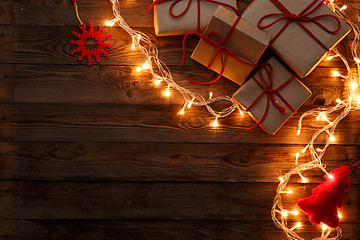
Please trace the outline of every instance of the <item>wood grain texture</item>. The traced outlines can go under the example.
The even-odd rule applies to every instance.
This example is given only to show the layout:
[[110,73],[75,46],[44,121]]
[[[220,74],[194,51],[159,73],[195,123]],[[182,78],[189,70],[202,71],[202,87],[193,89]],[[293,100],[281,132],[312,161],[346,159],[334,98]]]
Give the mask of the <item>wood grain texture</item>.
[[[196,142],[219,143],[281,143],[306,144],[318,125],[312,118],[305,120],[301,136],[296,136],[297,128],[297,123],[301,114],[307,108],[303,108],[284,125],[275,136],[264,133],[260,128],[252,131],[245,131],[246,127],[251,127],[255,123],[249,116],[243,117],[238,114],[234,114],[227,118],[222,120],[219,128],[213,129],[210,125],[212,119],[204,109],[193,108],[190,114],[185,114],[182,118],[177,114],[182,105],[157,105],[101,104],[17,104],[16,141],[84,141],[129,142]],[[358,123],[360,112],[353,112],[340,123],[335,134],[337,144],[360,144]]]
[[[161,219],[171,219],[176,220],[180,219],[239,220],[271,220],[270,214],[263,214],[271,209],[277,183],[233,183],[161,182],[62,182],[20,181],[18,197],[19,219],[26,219]],[[344,199],[344,222],[359,222],[359,212],[356,208],[360,203],[359,193],[360,185],[353,185],[351,190]],[[283,198],[285,210],[296,208],[296,202],[300,199],[311,195],[311,190],[317,185],[313,184],[291,184],[287,187],[297,189],[293,194],[285,194]],[[289,220],[304,221],[308,219],[304,213],[295,217],[289,216]]]
[[[50,220],[20,220],[16,222],[0,220],[0,226],[6,227],[0,237],[7,239],[15,239],[8,237],[16,235],[21,239],[25,238],[30,240],[41,239],[59,240],[63,239],[86,240],[90,238],[101,240],[118,239],[130,240],[137,239],[152,239],[165,240],[172,239],[176,240],[191,239],[218,240],[228,239],[233,240],[241,239],[258,240],[286,239],[284,233],[280,230],[274,227],[273,223],[269,221],[231,221],[227,220],[219,221],[193,220],[183,221],[179,220],[169,221],[143,221],[99,220]],[[358,238],[360,225],[356,223],[343,223],[343,239],[353,240]],[[310,226],[314,232],[307,232],[302,229],[296,231],[307,239],[311,239],[321,234],[319,228]],[[289,225],[296,224],[290,221]]]
[[[149,73],[134,71],[144,60],[139,52],[130,49],[131,41],[126,33],[118,27],[104,27],[104,32],[110,32],[113,36],[107,41],[113,45],[108,51],[112,57],[90,67],[70,54],[71,31],[76,30],[78,25],[71,0],[50,1],[0,0],[0,180],[0,239],[32,240],[67,239],[86,240],[90,239],[207,240],[274,240],[287,239],[271,220],[270,211],[279,177],[293,167],[296,153],[302,149],[317,129],[318,123],[312,118],[305,119],[302,134],[296,137],[297,123],[301,114],[312,108],[335,105],[335,100],[345,95],[344,84],[341,79],[330,76],[332,69],[345,74],[345,69],[339,59],[321,62],[315,71],[302,81],[314,94],[275,136],[269,136],[260,129],[249,132],[244,130],[255,122],[248,116],[241,117],[237,112],[225,119],[220,119],[220,126],[217,130],[208,126],[213,120],[205,109],[194,107],[181,117],[177,114],[184,102],[181,96],[174,92],[169,99],[161,96],[165,86],[155,87]],[[199,39],[190,36],[187,43],[186,66],[180,69],[182,37],[155,37],[153,27],[153,14],[146,11],[152,0],[120,0],[121,14],[130,26],[147,34],[159,49],[160,59],[166,63],[178,84],[205,97],[212,91],[216,95],[231,95],[238,89],[237,85],[225,79],[209,86],[198,86],[188,82],[187,77],[198,79],[212,79],[215,74],[189,58]],[[359,112],[353,112],[340,123],[335,135],[337,141],[329,147],[323,159],[329,171],[343,165],[350,165],[359,160],[360,146]],[[344,239],[360,240],[360,175],[358,170],[353,170],[351,191],[345,196],[342,223]],[[110,0],[78,0],[80,15],[85,22],[94,22],[95,26],[102,26],[105,21],[113,18]],[[298,175],[292,178],[289,187],[296,189],[293,195],[283,195],[284,208],[292,210],[299,198],[310,195],[312,188],[323,181],[323,172],[318,170],[303,172],[311,184],[301,184]],[[305,238],[310,239],[321,235],[320,228],[310,224],[304,214],[289,218],[289,227],[301,220],[304,226],[295,231]],[[340,1],[336,3],[349,5],[347,11],[353,21],[357,22],[360,0]],[[350,34],[337,47],[347,58],[351,58],[351,42],[354,36]],[[238,10],[242,13],[253,0],[238,0]],[[300,163],[310,160],[307,153],[299,158]],[[215,109],[222,109],[227,103],[214,104]],[[326,138],[321,135],[319,143]],[[355,63],[349,64],[355,70]],[[334,113],[327,118],[335,118]]]
[[[301,149],[301,145],[237,144],[149,143],[109,143],[87,142],[66,143],[60,142],[22,142],[17,145],[17,156],[13,156],[7,161],[12,161],[15,157],[17,162],[16,177],[21,179],[32,180],[74,180],[137,181],[199,181],[222,182],[277,182],[282,171],[289,170],[294,164],[295,153]],[[344,164],[351,165],[357,161],[360,151],[359,146],[331,146],[323,159],[327,164],[328,169],[333,169]],[[322,171],[314,170],[303,173],[312,183],[324,181]],[[360,183],[360,174],[356,171],[352,171],[352,183],[356,184]],[[14,154],[11,144],[5,144],[3,148],[10,148],[10,154]],[[304,155],[300,158],[300,162],[307,161],[310,156]],[[298,177],[294,177],[294,181],[298,182],[302,180]]]

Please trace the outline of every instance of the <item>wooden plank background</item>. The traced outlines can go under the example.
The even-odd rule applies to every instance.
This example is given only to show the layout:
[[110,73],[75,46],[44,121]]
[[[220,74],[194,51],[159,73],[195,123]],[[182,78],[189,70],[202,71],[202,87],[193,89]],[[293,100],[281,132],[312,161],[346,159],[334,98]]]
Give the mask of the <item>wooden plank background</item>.
[[[144,61],[139,52],[130,49],[131,41],[126,33],[118,27],[105,27],[103,32],[111,32],[112,38],[108,41],[114,46],[108,51],[112,57],[90,67],[70,54],[71,31],[77,28],[78,23],[70,0],[45,0],[39,1],[15,0],[0,0],[0,195],[0,239],[152,239],[156,240],[213,239],[225,240],[242,239],[285,239],[285,234],[272,223],[270,212],[279,176],[293,166],[295,153],[302,149],[316,129],[317,123],[310,119],[305,120],[302,135],[296,136],[297,122],[304,111],[323,105],[332,105],[345,94],[341,79],[330,77],[330,69],[345,70],[339,61],[324,61],[304,82],[314,93],[295,116],[291,118],[275,136],[270,136],[259,129],[247,133],[243,130],[254,123],[249,117],[236,114],[222,120],[219,128],[213,129],[208,125],[213,120],[205,109],[194,107],[180,118],[177,114],[183,103],[181,96],[174,92],[170,98],[161,96],[164,86],[155,88],[148,73],[138,73],[134,70]],[[188,58],[184,69],[179,67],[181,60],[181,37],[156,37],[153,32],[153,15],[146,12],[151,0],[127,0],[121,1],[121,13],[130,26],[147,34],[159,48],[160,57],[169,67],[178,83],[187,88],[205,95],[212,91],[217,95],[224,94],[231,95],[239,87],[225,79],[209,86],[195,86],[187,81],[186,77],[214,77],[213,73]],[[359,161],[360,143],[359,112],[353,112],[340,123],[335,135],[337,141],[329,149],[323,159],[329,170]],[[352,172],[352,190],[345,196],[344,218],[342,223],[344,239],[360,240],[360,173],[359,169]],[[105,0],[78,0],[82,20],[100,26],[113,17],[110,1]],[[304,186],[296,176],[291,184],[297,188],[296,193],[286,198],[285,204],[290,210],[299,198],[309,195],[312,188],[323,181],[321,171],[309,171],[304,173],[311,183]],[[318,237],[321,229],[310,224],[304,214],[290,220],[289,225],[301,220],[305,226],[296,231],[306,238]],[[357,23],[360,0],[347,1],[349,15]],[[354,35],[350,34],[338,47],[350,58],[350,44]],[[241,12],[250,4],[251,0],[237,1]],[[189,56],[197,41],[193,37],[187,47]],[[309,161],[309,155],[302,155],[300,162]]]

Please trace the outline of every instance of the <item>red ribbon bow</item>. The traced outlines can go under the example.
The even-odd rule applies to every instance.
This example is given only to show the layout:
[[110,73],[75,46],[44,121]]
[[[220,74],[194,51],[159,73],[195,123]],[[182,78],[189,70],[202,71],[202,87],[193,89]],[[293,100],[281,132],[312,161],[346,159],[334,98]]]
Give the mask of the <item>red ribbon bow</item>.
[[[193,0],[188,0],[188,3],[186,7],[180,14],[176,15],[173,12],[173,7],[181,1],[183,0],[173,0],[173,2],[170,7],[169,11],[171,16],[175,18],[177,18],[183,16],[188,10]],[[213,0],[202,0],[208,2],[225,6],[230,8],[235,11],[235,12],[238,16],[240,15],[237,9],[234,7],[228,4],[220,2]],[[195,0],[197,1],[198,11],[198,16],[197,29],[199,33],[201,31],[200,26],[200,0]],[[150,6],[148,9],[148,12],[150,12],[152,8],[153,8],[158,4],[169,1],[170,0],[155,0]]]
[[[276,94],[294,114],[296,111],[286,100],[278,91],[285,86],[295,78],[295,75],[294,75],[277,88],[273,89],[272,77],[273,73],[273,69],[271,64],[269,63],[265,63],[260,67],[259,72],[260,77],[263,83],[263,84],[259,81],[253,76],[252,78],[263,90],[262,92],[245,111],[249,111],[264,94],[267,94],[267,103],[264,114],[263,115],[261,119],[254,125],[246,130],[251,130],[255,128],[261,124],[265,119],[268,113],[269,108],[270,106],[270,102],[272,102],[276,108],[280,110],[282,113],[286,113],[287,109],[279,105],[276,101],[274,95]],[[262,71],[265,70],[266,74],[268,75],[269,83],[264,79]]]
[[[199,82],[194,80],[190,78],[187,79],[193,83],[205,85],[206,84],[211,84],[219,80],[223,73],[225,65],[224,62],[224,58],[223,53],[225,53],[239,61],[244,63],[250,66],[255,67],[257,66],[257,64],[253,64],[239,57],[233,52],[231,50],[224,46],[227,41],[231,35],[240,19],[240,15],[236,20],[234,24],[232,26],[229,32],[223,41],[221,41],[221,37],[218,32],[213,31],[209,31],[205,37],[204,33],[205,29],[200,33],[199,33],[195,31],[188,31],[185,35],[183,39],[183,58],[182,60],[181,67],[185,65],[184,64],[186,56],[186,49],[185,42],[186,44],[186,39],[190,34],[194,34],[198,36],[202,39],[210,44],[216,48],[218,49],[212,58],[207,68],[210,69],[216,58],[220,53],[221,63],[221,69],[219,75],[213,80],[206,82]],[[212,40],[209,36],[213,35],[216,37],[216,41]]]
[[[335,34],[339,32],[341,28],[341,24],[339,19],[333,15],[329,14],[325,14],[309,17],[313,13],[323,4],[323,0],[320,0],[319,4],[315,6],[312,10],[310,10],[316,3],[319,0],[315,0],[311,3],[302,11],[297,15],[292,13],[282,4],[277,0],[269,0],[273,3],[284,13],[274,13],[268,14],[264,16],[259,20],[258,25],[258,29],[265,29],[270,27],[274,25],[285,18],[287,21],[283,27],[280,30],[273,38],[270,43],[270,45],[275,41],[291,22],[296,22],[317,42],[327,51],[329,50],[302,22],[307,22],[311,21],[327,32],[331,34]],[[329,17],[334,19],[337,23],[337,27],[334,31],[329,29],[319,22],[317,20],[321,18],[326,18],[324,17]],[[279,18],[275,20],[271,23],[267,25],[261,27],[261,22],[266,18],[275,16],[279,16]]]

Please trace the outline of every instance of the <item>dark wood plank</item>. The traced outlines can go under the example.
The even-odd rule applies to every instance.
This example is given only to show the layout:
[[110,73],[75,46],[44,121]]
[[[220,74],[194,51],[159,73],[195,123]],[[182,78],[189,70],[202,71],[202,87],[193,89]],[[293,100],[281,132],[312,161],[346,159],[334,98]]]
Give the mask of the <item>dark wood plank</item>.
[[[230,221],[226,220],[222,221],[132,221],[106,220],[24,220],[14,221],[0,220],[0,228],[4,228],[0,237],[7,239],[16,239],[9,236],[32,240],[39,239],[47,239],[52,240],[59,239],[72,239],[76,240],[93,238],[99,240],[120,239],[124,240],[143,239],[149,239],[166,240],[171,239],[175,240],[192,239],[215,240],[222,240],[226,239],[231,240],[243,239],[252,240],[260,240],[285,239],[285,235],[281,230],[277,229],[273,223],[269,221]],[[360,233],[360,225],[356,223],[340,223],[343,230],[343,239],[357,240]],[[306,239],[312,239],[321,235],[319,227],[314,227],[296,229],[296,232]],[[290,225],[295,223],[289,222]]]
[[[15,78],[15,101],[27,103],[119,103],[142,104],[148,103],[157,104],[165,104],[169,103],[179,104],[183,104],[183,98],[176,93],[170,98],[163,97],[162,92],[166,86],[162,85],[158,87],[154,86],[152,78],[149,73],[135,74],[132,70],[138,66],[104,66],[100,69],[96,68],[88,68],[88,66],[75,66],[67,67],[66,73],[64,70],[64,65],[46,65],[42,66],[26,65],[17,65],[15,70],[8,78]],[[304,84],[313,92],[313,95],[303,106],[320,106],[334,104],[337,98],[343,99],[344,93],[344,83],[338,78],[332,77],[330,78],[323,77],[332,73],[328,68],[317,68],[311,75],[303,80]],[[225,95],[231,96],[239,87],[239,86],[224,78],[218,82],[209,86],[204,86],[191,83],[186,79],[186,75],[196,79],[208,79],[214,75],[211,71],[207,71],[201,66],[187,67],[171,66],[171,71],[178,84],[194,92],[201,94],[207,99],[209,92],[214,92],[214,96]]]
[[[33,24],[38,25],[75,25],[78,23],[71,2],[64,0],[53,2],[29,2],[25,0],[19,0],[14,6],[15,18],[15,22],[20,25],[29,25]],[[148,8],[152,1],[144,0],[132,0],[128,1],[119,1],[122,15],[131,27],[153,27],[153,12],[148,13]],[[104,25],[105,21],[113,18],[112,9],[112,4],[107,0],[89,0],[78,3],[79,7],[80,15],[83,21],[87,22],[91,21],[98,25]],[[238,1],[238,6],[240,13],[252,2],[248,0]],[[36,12],[39,14],[33,15],[32,13]]]
[[[255,122],[248,116],[241,117],[237,112],[226,118],[220,120],[221,126],[215,129],[209,125],[213,120],[204,109],[195,108],[180,118],[178,112],[182,107],[178,105],[142,105],[96,104],[84,104],[80,105],[68,104],[18,104],[17,108],[16,141],[91,141],[122,142],[197,142],[220,143],[279,143],[306,144],[318,126],[318,122],[314,122],[314,118],[308,118],[303,122],[304,126],[301,136],[296,136],[297,124],[300,114],[307,109],[303,107],[300,112],[295,115],[273,136],[267,134],[260,129],[256,129],[252,131],[245,131],[246,127],[252,126]],[[360,112],[353,112],[340,123],[335,134],[336,144],[360,144],[358,122]]]
[[0,142],[0,179],[15,179],[16,165],[16,143],[12,142]]
[[[0,214],[0,218],[3,219],[16,219],[18,216],[18,200],[19,192],[18,188],[19,186],[17,182],[13,181],[1,181],[0,184],[0,199],[1,203],[0,207],[1,209]],[[1,229],[0,227],[0,233],[1,231],[2,233]],[[1,233],[0,234],[1,237]]]
[[[10,159],[4,159],[5,165],[9,160],[11,164],[16,157],[17,170],[16,177],[20,179],[33,180],[93,180],[138,181],[201,181],[224,182],[277,182],[282,170],[287,171],[293,167],[295,154],[303,146],[297,145],[240,144],[205,144],[171,143],[95,143],[91,142],[77,143],[68,143],[24,142],[17,144],[17,154],[12,151],[13,144],[4,144],[3,149],[9,151]],[[342,165],[351,165],[357,161],[360,151],[359,146],[332,146],[328,150],[323,160],[329,170],[333,169]],[[323,182],[323,172],[314,170],[303,173],[311,182]],[[352,183],[360,183],[360,175],[355,170],[352,177]],[[300,159],[300,163],[307,161],[309,156],[304,154]],[[7,170],[5,176],[9,176],[11,171]],[[294,179],[300,182],[299,178]]]
[[10,64],[0,64],[0,103],[6,103],[13,102],[14,84],[13,84],[15,76],[14,71],[14,65]]
[[12,141],[14,140],[15,130],[16,107],[14,105],[10,104],[0,104],[0,141]]
[[[277,183],[194,183],[170,182],[60,182],[25,181],[20,183],[18,196],[19,200],[18,211],[19,219],[148,219],[199,220],[197,219],[220,220],[271,220],[270,212]],[[357,207],[360,203],[359,195],[360,185],[353,184],[350,192],[345,195],[343,213],[345,222],[360,222],[359,216]],[[296,202],[301,198],[309,196],[316,184],[294,184],[289,184],[289,188],[297,186],[297,192],[283,196],[284,209],[296,209]],[[302,213],[295,217],[289,215],[289,220],[300,221],[306,221],[307,216]]]
[[[0,48],[1,52],[0,59],[0,63],[10,63],[14,62],[14,54],[16,50],[15,49],[16,44],[14,36],[14,26],[7,26],[1,25],[0,30]],[[0,8],[0,19],[1,17],[1,13],[2,11],[0,6]]]
[[[74,30],[78,31],[76,26],[49,26],[16,26],[15,33],[16,48],[13,53],[8,53],[14,56],[13,63],[42,64],[53,64],[80,65],[87,66],[86,60],[78,61],[78,55],[71,55],[70,52],[74,47],[69,43],[71,39],[76,39],[70,34]],[[112,37],[105,41],[112,44],[111,48],[106,50],[111,56],[108,60],[101,56],[101,64],[96,63],[93,68],[100,68],[104,65],[128,65],[133,66],[143,64],[144,59],[138,50],[131,50],[131,39],[128,34],[119,27],[104,27],[104,32],[110,32]],[[174,37],[155,37],[153,27],[146,28],[134,28],[148,35],[159,50],[159,57],[166,65],[180,65],[182,58],[182,36]],[[187,53],[186,66],[200,66],[200,64],[189,58],[198,41],[198,37],[189,37],[186,45]],[[342,41],[338,46],[347,58],[351,60],[351,35]],[[338,60],[335,59],[331,61],[326,61],[318,66],[342,68],[345,66]],[[355,63],[350,61],[352,67],[355,67]],[[137,67],[133,67],[133,71]]]
[[[13,13],[14,1],[10,0],[1,0],[0,3],[0,25],[11,24],[15,23],[14,22],[14,17]],[[2,27],[3,29],[3,26]]]

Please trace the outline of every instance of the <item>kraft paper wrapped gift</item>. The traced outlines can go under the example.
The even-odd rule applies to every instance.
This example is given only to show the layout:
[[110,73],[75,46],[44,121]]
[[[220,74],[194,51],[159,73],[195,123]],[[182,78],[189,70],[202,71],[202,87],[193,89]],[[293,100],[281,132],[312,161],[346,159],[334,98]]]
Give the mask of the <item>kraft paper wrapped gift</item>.
[[249,113],[249,115],[258,123],[248,129],[250,130],[259,125],[263,130],[270,134],[275,134],[278,130],[293,114],[312,94],[310,90],[296,78],[294,74],[290,72],[285,66],[273,57],[260,67],[260,68],[233,96],[234,101]]
[[[203,35],[214,41],[223,43],[226,38],[227,39],[223,46],[229,49],[229,50],[240,59],[237,59],[225,52],[216,55],[218,48],[202,38],[200,40],[192,54],[191,58],[208,67],[211,63],[210,69],[214,70],[215,72],[220,73],[223,66],[223,76],[240,85],[243,84],[267,47],[270,41],[270,36],[242,19],[239,19],[233,31],[230,33],[231,28],[237,20],[238,16],[224,7],[219,6],[208,25],[208,26]],[[221,39],[218,39],[212,32],[218,33]],[[222,65],[221,58],[222,56],[224,63]]]
[[303,77],[310,73],[326,55],[327,51],[330,50],[346,36],[351,30],[350,26],[340,19],[320,0],[254,0],[241,16],[246,20],[272,35],[272,41],[270,45],[276,54],[289,66],[293,69],[298,76]]
[[[184,35],[188,31],[200,31],[205,28],[214,13],[219,5],[224,4],[229,5],[233,7],[232,11],[237,13],[237,5],[236,0],[216,0],[219,4],[215,3],[205,0],[169,0],[165,1],[159,0],[154,0],[153,3],[160,2],[154,6],[154,26],[156,35],[161,36],[165,36]],[[198,29],[198,3],[199,1],[200,13],[200,29]],[[176,16],[180,15],[182,16],[176,17],[171,16],[171,12]],[[189,3],[189,7],[187,7]]]

